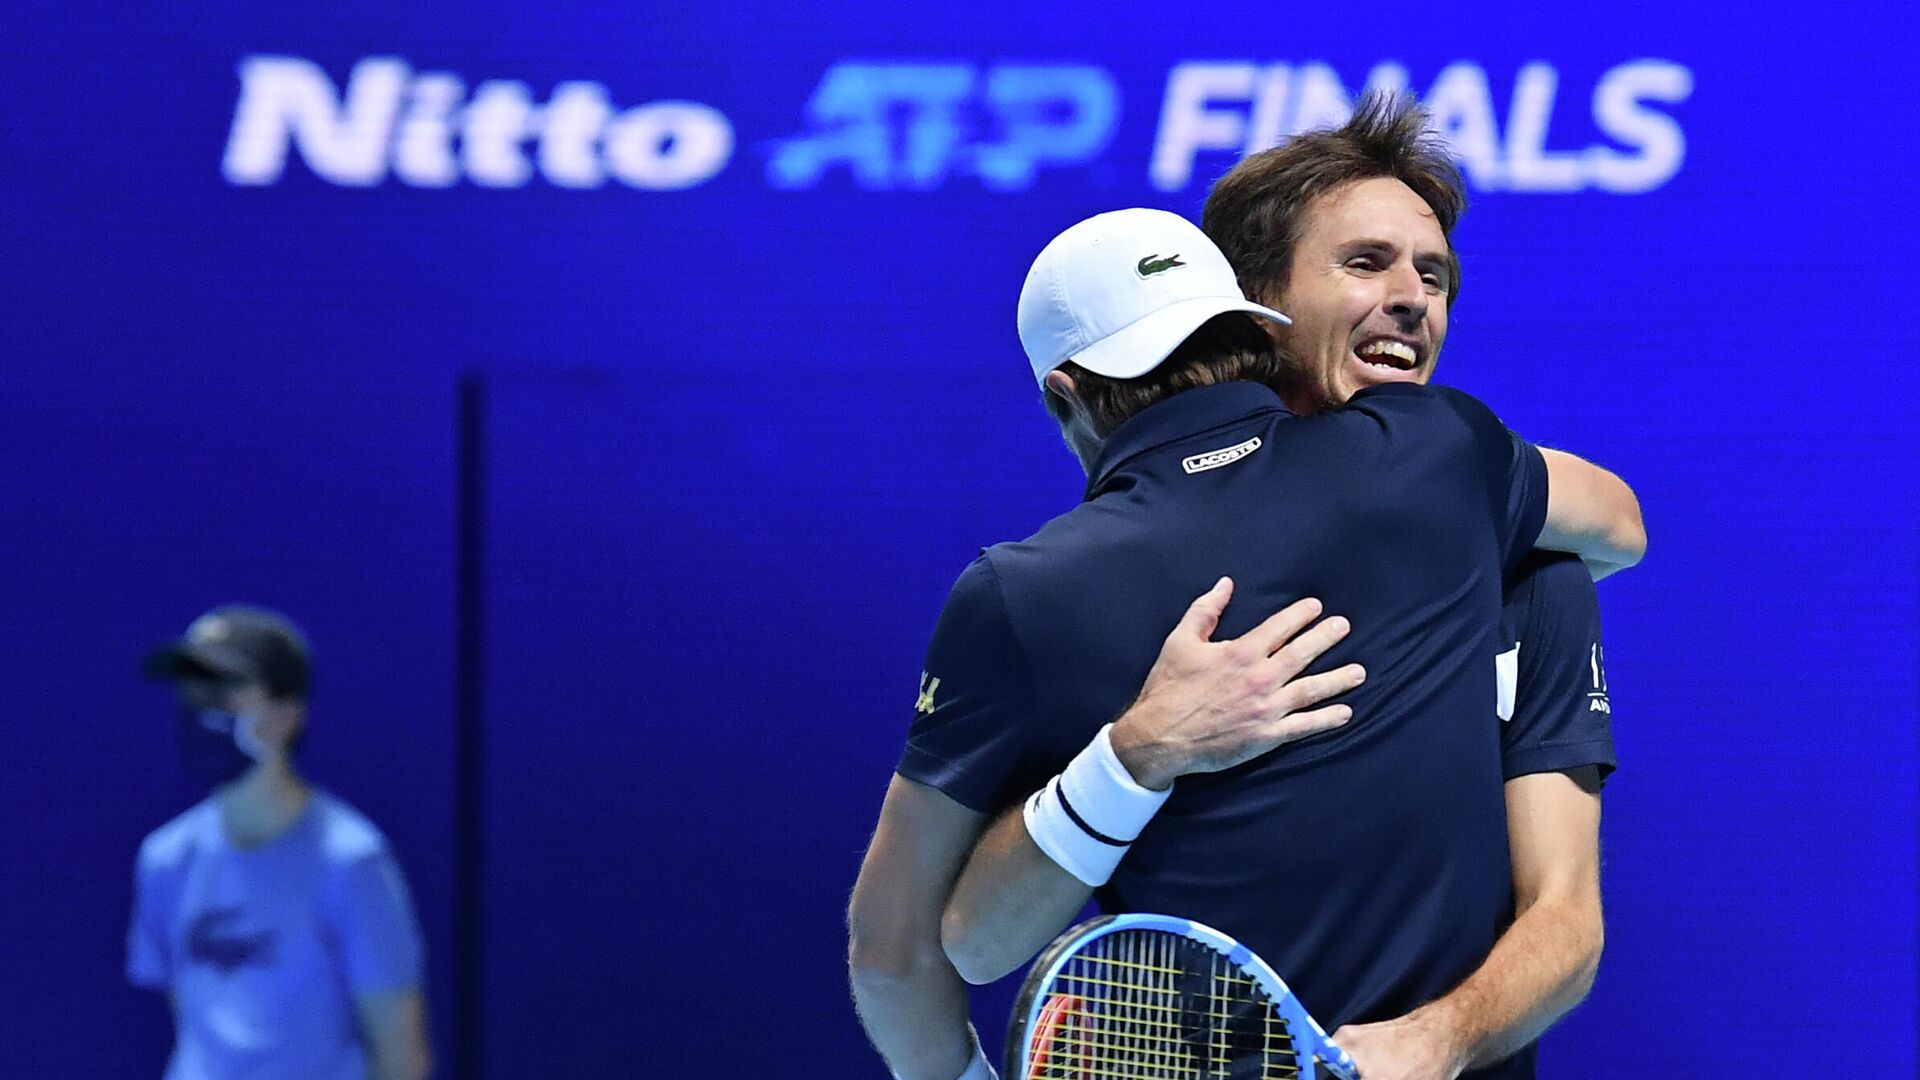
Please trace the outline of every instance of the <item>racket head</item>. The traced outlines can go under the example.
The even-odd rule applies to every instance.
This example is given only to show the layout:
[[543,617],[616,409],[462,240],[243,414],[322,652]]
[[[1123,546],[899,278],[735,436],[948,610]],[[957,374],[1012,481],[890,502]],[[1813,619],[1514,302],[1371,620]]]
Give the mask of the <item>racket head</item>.
[[[1154,1075],[1241,1075],[1233,1061],[1288,1058],[1300,1080],[1355,1080],[1358,1071],[1350,1057],[1331,1040],[1272,968],[1245,946],[1214,928],[1173,916],[1135,913],[1095,917],[1062,933],[1035,960],[1017,998],[1009,1026],[1005,1058],[1007,1080],[1082,1080],[1139,1075],[1128,1068],[1128,1061],[1150,1060]],[[1211,977],[1194,967],[1204,961],[1241,978],[1230,1018],[1222,1025]],[[1132,966],[1158,985],[1125,986],[1127,979],[1104,978]],[[1106,958],[1116,951],[1158,958],[1151,966]],[[1196,979],[1209,980],[1208,995],[1197,995],[1186,989]],[[1248,1047],[1249,1023],[1260,1023],[1259,1047]],[[1193,1007],[1196,995],[1209,998],[1204,1012]],[[1283,1034],[1281,1050],[1271,1044],[1275,1027]],[[1100,965],[1101,976],[1088,976],[1089,964]],[[1108,1024],[1109,1014],[1132,1014]]]

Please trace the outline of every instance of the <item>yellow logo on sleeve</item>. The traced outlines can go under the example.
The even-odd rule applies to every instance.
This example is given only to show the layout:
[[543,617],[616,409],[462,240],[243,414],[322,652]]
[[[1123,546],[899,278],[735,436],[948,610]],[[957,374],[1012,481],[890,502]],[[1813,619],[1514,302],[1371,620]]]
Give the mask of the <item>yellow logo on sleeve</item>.
[[930,715],[935,709],[935,696],[940,685],[940,679],[933,677],[928,673],[923,672],[919,695],[916,702],[915,711],[917,715]]

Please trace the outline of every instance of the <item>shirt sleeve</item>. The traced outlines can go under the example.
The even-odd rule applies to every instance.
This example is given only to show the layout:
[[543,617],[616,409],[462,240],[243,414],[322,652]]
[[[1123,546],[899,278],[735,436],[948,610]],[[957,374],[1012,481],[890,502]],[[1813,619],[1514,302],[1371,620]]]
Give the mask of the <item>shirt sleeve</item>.
[[170,985],[172,976],[171,950],[167,940],[164,914],[161,910],[159,885],[153,872],[141,864],[136,864],[133,910],[128,933],[126,976],[129,982],[137,986],[159,989]]
[[1485,404],[1462,392],[1445,386],[1432,388],[1447,402],[1473,432],[1483,474],[1490,485],[1504,573],[1512,575],[1534,546],[1546,521],[1548,487],[1545,461],[1538,448],[1509,430]]
[[1526,558],[1508,592],[1508,621],[1519,641],[1517,688],[1513,715],[1503,731],[1503,778],[1598,765],[1603,782],[1616,766],[1596,590],[1583,564],[1575,556],[1540,552]]
[[422,985],[423,945],[408,890],[397,863],[385,847],[355,858],[345,866],[337,889],[333,914],[334,936],[349,987],[355,993],[402,990]]
[[1511,458],[1507,474],[1507,497],[1505,518],[1502,523],[1503,570],[1510,575],[1531,555],[1546,520],[1548,485],[1545,460],[1538,447],[1509,430],[1504,433],[1510,445]]
[[932,787],[973,810],[990,814],[1020,799],[1037,783],[1033,758],[1033,684],[1025,656],[1016,637],[997,575],[984,555],[964,571],[950,592],[929,646],[904,752],[896,770],[900,776]]

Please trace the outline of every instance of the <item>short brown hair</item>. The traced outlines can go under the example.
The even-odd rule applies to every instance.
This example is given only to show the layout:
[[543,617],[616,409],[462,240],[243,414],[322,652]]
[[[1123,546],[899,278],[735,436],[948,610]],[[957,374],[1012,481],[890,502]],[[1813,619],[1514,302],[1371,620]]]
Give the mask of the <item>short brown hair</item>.
[[[1232,381],[1250,381],[1273,385],[1279,380],[1282,368],[1269,335],[1248,313],[1230,312],[1216,316],[1201,325],[1153,370],[1132,380],[1098,375],[1069,360],[1057,368],[1073,378],[1077,396],[1088,409],[1095,433],[1103,439],[1127,419],[1161,400],[1186,390]],[[1042,391],[1048,412],[1064,425],[1072,416],[1068,403],[1052,391]]]
[[1304,209],[1318,197],[1352,182],[1379,177],[1398,178],[1416,193],[1434,213],[1448,242],[1449,273],[1448,304],[1458,295],[1460,275],[1450,236],[1467,203],[1461,177],[1443,140],[1430,129],[1428,112],[1410,95],[1370,92],[1362,98],[1350,120],[1340,127],[1309,132],[1244,158],[1214,185],[1204,207],[1202,228],[1229,259],[1248,297],[1269,300],[1287,285],[1296,244],[1304,229]]

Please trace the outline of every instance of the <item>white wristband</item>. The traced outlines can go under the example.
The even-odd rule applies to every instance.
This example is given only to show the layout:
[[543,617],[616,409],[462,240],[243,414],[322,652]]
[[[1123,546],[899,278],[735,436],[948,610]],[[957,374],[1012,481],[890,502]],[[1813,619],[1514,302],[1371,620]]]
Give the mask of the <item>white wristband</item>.
[[1066,769],[1028,800],[1022,811],[1027,831],[1041,851],[1083,883],[1095,887],[1105,884],[1130,846],[1171,794],[1171,788],[1158,792],[1139,785],[1116,756],[1110,743],[1110,724],[1102,728],[1091,743],[1070,762]]

